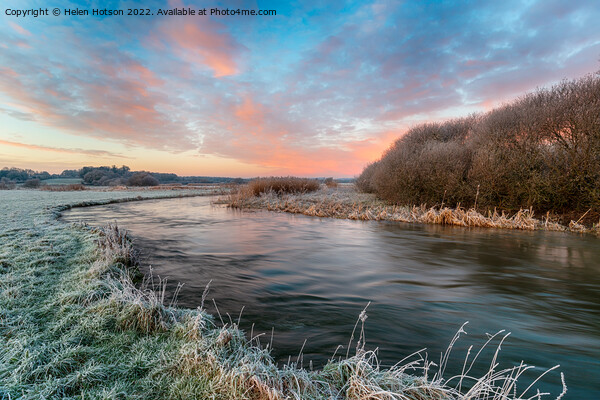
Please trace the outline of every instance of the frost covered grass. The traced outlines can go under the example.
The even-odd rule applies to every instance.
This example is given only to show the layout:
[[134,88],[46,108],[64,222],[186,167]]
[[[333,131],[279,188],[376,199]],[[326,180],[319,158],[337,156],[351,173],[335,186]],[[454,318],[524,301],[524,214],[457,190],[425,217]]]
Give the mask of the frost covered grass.
[[[462,374],[446,377],[445,368],[456,337],[438,363],[431,363],[423,352],[417,352],[389,369],[380,367],[376,350],[366,350],[364,334],[366,311],[360,314],[349,344],[320,371],[303,368],[302,362],[277,366],[271,357],[269,346],[260,344],[260,337],[245,336],[235,322],[219,323],[200,306],[194,310],[177,308],[174,299],[165,299],[163,283],[139,275],[137,254],[125,232],[114,226],[99,228],[66,224],[55,220],[60,211],[75,205],[82,206],[172,195],[168,192],[49,192],[20,190],[3,193],[0,199],[0,288],[0,399],[194,399],[488,399],[530,399],[543,397],[531,388],[516,389],[516,380],[531,368],[524,365],[500,367],[495,353],[489,372],[482,377],[470,377],[470,366],[480,354],[469,351]],[[496,337],[498,349],[504,337]]]
[[532,209],[523,209],[511,215],[495,210],[488,210],[485,214],[474,208],[455,207],[396,206],[378,199],[372,194],[358,192],[353,185],[341,185],[333,188],[323,187],[316,192],[281,195],[266,193],[257,196],[248,194],[243,190],[230,194],[219,201],[235,208],[263,209],[302,214],[312,216],[359,220],[381,220],[402,222],[436,224],[457,226],[528,230],[569,231],[579,233],[587,233],[600,234],[600,222],[590,227],[586,227],[578,221],[572,221],[566,226],[555,222],[547,215],[538,220]]

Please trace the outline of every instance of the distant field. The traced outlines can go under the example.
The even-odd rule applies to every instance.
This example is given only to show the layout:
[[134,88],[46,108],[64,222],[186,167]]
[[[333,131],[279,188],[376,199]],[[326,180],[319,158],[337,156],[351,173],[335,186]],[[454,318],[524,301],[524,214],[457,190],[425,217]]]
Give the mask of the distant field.
[[57,178],[53,179],[49,179],[41,181],[42,184],[51,185],[61,185],[78,184],[82,183],[82,179],[78,178]]

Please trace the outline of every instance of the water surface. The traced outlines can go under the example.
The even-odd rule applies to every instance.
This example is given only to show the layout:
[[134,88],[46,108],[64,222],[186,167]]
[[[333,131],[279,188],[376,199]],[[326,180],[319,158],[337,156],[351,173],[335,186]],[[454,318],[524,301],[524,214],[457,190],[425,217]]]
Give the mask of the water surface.
[[[481,345],[488,334],[504,329],[513,333],[501,348],[500,367],[512,366],[523,360],[528,364],[546,368],[559,364],[566,377],[570,392],[563,399],[600,399],[600,240],[594,237],[560,233],[478,229],[368,221],[364,222],[328,219],[262,211],[242,212],[212,205],[209,197],[198,197],[117,204],[70,210],[64,217],[67,221],[83,220],[96,226],[116,221],[130,231],[146,265],[152,265],[155,274],[168,278],[170,292],[181,281],[184,285],[178,298],[178,306],[199,307],[204,289],[211,279],[208,309],[214,314],[213,297],[224,320],[237,320],[243,306],[242,328],[255,334],[265,332],[262,343],[269,343],[273,329],[273,354],[281,363],[297,356],[304,342],[304,364],[323,365],[340,344],[347,344],[358,316],[368,302],[366,326],[367,348],[378,348],[382,365],[391,365],[413,352],[426,347],[432,359],[437,359],[459,327],[466,321],[468,335],[460,339],[454,349],[447,376],[460,371],[465,353],[470,345]],[[560,393],[559,373],[551,372],[540,389]],[[473,376],[487,371],[492,351],[483,353],[484,362],[475,364]]]

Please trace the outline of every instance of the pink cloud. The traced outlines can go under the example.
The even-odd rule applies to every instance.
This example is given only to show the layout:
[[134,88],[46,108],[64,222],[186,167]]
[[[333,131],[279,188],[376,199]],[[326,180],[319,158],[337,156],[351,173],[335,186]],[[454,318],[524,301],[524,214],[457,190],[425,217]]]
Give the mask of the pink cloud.
[[8,67],[0,67],[0,75],[7,76],[13,78],[15,78],[19,76],[19,74],[12,69]]
[[265,118],[265,108],[260,104],[255,103],[250,96],[246,96],[243,101],[243,103],[235,108],[234,114],[240,122],[242,122],[251,132],[256,133],[257,131],[262,132]]
[[61,128],[75,134],[115,140],[131,145],[170,150],[186,150],[193,146],[193,132],[164,110],[172,108],[176,104],[167,92],[161,91],[164,82],[149,68],[112,45],[96,46],[92,44],[82,44],[75,41],[67,44],[80,55],[76,64],[41,61],[22,66],[22,75],[9,68],[0,68],[0,91],[10,99],[11,107],[30,114],[41,124]]
[[[214,77],[222,77],[234,75],[241,71],[237,59],[244,48],[228,33],[224,25],[206,17],[200,18],[174,18],[166,19],[159,27],[160,36],[151,36],[148,40],[149,44],[163,47],[159,43],[166,43],[165,49],[171,48],[178,57],[192,64],[204,66],[212,70]],[[182,6],[181,2],[170,2],[172,6]]]
[[[215,116],[212,121],[220,126],[219,135],[205,137],[201,151],[221,155],[266,168],[274,175],[294,174],[312,176],[351,176],[359,174],[366,164],[379,158],[381,154],[399,135],[397,131],[387,131],[373,132],[365,138],[358,134],[359,139],[344,139],[342,134],[336,131],[331,131],[335,144],[328,142],[327,137],[321,137],[314,132],[309,131],[304,119],[297,121],[282,117],[285,106],[272,105],[268,109],[250,94],[244,93],[236,102],[228,103],[220,102],[217,107],[223,110],[221,116]],[[354,130],[351,125],[347,129]]]
[[36,145],[17,142],[2,140],[0,140],[1,145],[24,148],[32,150],[55,152],[59,153],[74,154],[81,154],[90,156],[101,157],[109,157],[128,158],[111,152],[100,150],[93,150],[74,148],[60,148],[45,146]]
[[11,28],[21,35],[28,36],[32,36],[32,33],[27,30],[19,25],[13,22],[9,21],[8,23]]

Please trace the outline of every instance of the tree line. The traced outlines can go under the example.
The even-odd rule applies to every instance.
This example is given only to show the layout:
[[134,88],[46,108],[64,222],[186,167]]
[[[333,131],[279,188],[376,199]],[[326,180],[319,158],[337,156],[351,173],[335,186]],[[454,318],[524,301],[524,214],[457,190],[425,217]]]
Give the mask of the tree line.
[[136,186],[155,186],[161,184],[177,183],[181,184],[200,183],[241,183],[246,181],[240,178],[215,177],[197,176],[179,176],[173,173],[161,173],[142,171],[132,171],[129,167],[124,165],[120,167],[114,166],[102,166],[98,167],[86,166],[78,170],[65,170],[59,174],[51,174],[45,171],[41,172],[34,171],[30,169],[10,168],[6,167],[0,170],[0,183],[8,187],[15,184],[26,184],[31,187],[39,186],[44,180],[61,178],[76,179],[80,179],[83,184],[97,186],[113,186],[117,185]]

